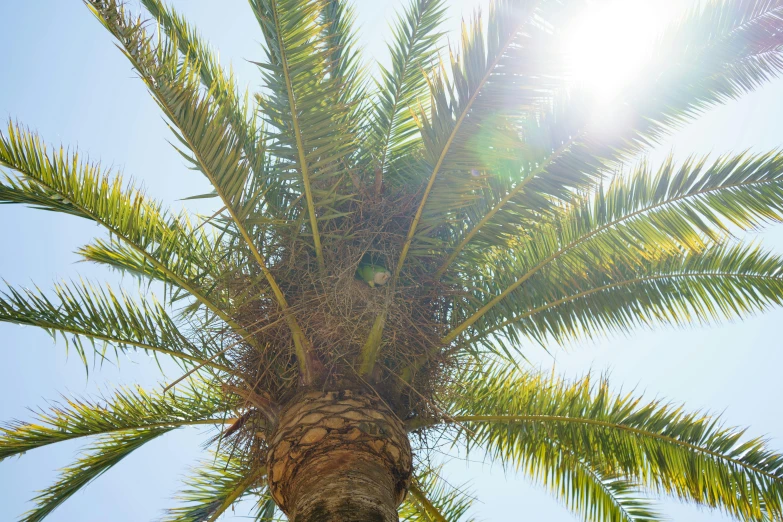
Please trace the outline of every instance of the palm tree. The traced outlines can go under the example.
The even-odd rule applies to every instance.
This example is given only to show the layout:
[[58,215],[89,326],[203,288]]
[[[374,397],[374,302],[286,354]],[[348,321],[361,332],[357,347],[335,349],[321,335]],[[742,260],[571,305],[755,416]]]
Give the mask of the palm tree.
[[60,441],[92,436],[90,448],[38,497],[23,521],[41,520],[75,492],[144,444],[181,426],[215,426],[210,455],[182,492],[184,503],[166,514],[169,521],[214,521],[241,498],[254,500],[256,520],[272,520],[278,508],[292,521],[461,521],[470,506],[469,498],[445,485],[427,459],[428,448],[442,438],[529,473],[587,521],[660,521],[645,492],[668,494],[749,521],[783,520],[783,456],[714,417],[657,400],[613,392],[602,377],[569,381],[515,364],[524,338],[550,345],[645,324],[684,324],[749,314],[783,302],[783,258],[737,238],[739,233],[783,220],[783,152],[732,155],[620,169],[621,164],[707,108],[742,95],[783,71],[783,0],[719,0],[693,11],[663,36],[645,75],[615,100],[612,133],[595,123],[556,55],[559,28],[578,13],[579,0],[494,0],[485,23],[479,15],[464,27],[458,48],[446,54],[440,42],[446,0],[412,0],[395,25],[390,64],[371,79],[354,44],[352,9],[342,0],[249,0],[267,47],[259,65],[265,87],[253,96],[240,92],[209,47],[181,15],[158,0],[141,0],[149,15],[132,15],[116,0],[88,0],[87,6],[112,35],[165,115],[182,157],[211,183],[216,212],[207,216],[174,213],[97,163],[84,161],[72,150],[50,148],[35,134],[13,121],[0,136],[0,164],[10,170],[0,185],[0,201],[74,215],[95,222],[109,232],[79,251],[84,259],[120,270],[163,290],[162,301],[90,283],[62,283],[50,293],[8,286],[0,297],[0,320],[43,328],[74,346],[85,363],[91,347],[101,359],[133,350],[170,358],[181,366],[183,375],[156,392],[124,388],[101,400],[76,399],[41,410],[31,422],[10,422],[0,428],[0,460]]

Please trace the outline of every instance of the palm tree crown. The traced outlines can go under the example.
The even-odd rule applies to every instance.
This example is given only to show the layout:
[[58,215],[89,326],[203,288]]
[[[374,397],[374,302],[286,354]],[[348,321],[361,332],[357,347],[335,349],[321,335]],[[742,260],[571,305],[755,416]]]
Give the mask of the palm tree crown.
[[[663,35],[641,79],[618,96],[612,107],[617,125],[609,132],[596,121],[557,53],[561,30],[583,8],[581,0],[492,0],[488,12],[464,24],[459,42],[447,48],[442,39],[446,0],[412,0],[394,24],[389,63],[370,75],[355,44],[353,10],[344,0],[249,0],[266,52],[257,62],[264,86],[256,93],[241,92],[199,33],[176,11],[159,0],[140,0],[147,12],[133,15],[119,0],[86,0],[87,6],[114,39],[163,112],[182,158],[211,183],[215,212],[206,216],[172,212],[109,169],[82,159],[73,149],[52,149],[34,133],[12,121],[0,135],[0,164],[9,170],[0,184],[0,200],[91,219],[109,232],[78,251],[83,258],[152,282],[165,293],[162,302],[91,283],[62,283],[51,293],[8,286],[0,295],[0,320],[43,328],[75,346],[86,365],[88,350],[142,351],[174,359],[183,375],[157,392],[123,388],[101,401],[75,400],[40,411],[32,422],[11,422],[0,427],[0,460],[56,442],[94,436],[88,451],[62,472],[56,484],[40,494],[23,521],[41,520],[75,492],[142,445],[181,426],[214,425],[210,457],[195,473],[166,521],[214,521],[241,498],[254,498],[256,520],[273,520],[278,508],[297,521],[291,474],[308,458],[288,443],[315,444],[340,430],[343,420],[326,415],[330,393],[357,405],[360,437],[394,474],[393,497],[402,520],[465,521],[471,500],[445,484],[425,457],[431,442],[442,436],[541,480],[582,519],[600,521],[661,521],[645,492],[668,494],[749,521],[783,520],[783,456],[714,417],[638,396],[613,393],[604,378],[566,380],[519,368],[514,362],[525,338],[549,345],[646,324],[681,324],[747,315],[783,303],[783,257],[737,239],[737,234],[783,220],[783,153],[742,154],[619,168],[662,137],[710,108],[754,89],[783,71],[783,0],[715,0],[691,11]],[[315,405],[309,421],[300,404]],[[411,470],[409,443],[417,457]]]

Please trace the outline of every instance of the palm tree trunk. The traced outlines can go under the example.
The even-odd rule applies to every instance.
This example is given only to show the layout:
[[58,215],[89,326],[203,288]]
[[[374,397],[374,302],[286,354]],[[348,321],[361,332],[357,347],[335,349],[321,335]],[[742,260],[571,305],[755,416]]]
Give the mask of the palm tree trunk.
[[269,441],[267,465],[270,493],[292,522],[398,522],[397,508],[405,497],[411,475],[412,459],[410,445],[402,422],[374,395],[351,391],[307,392],[289,403]]

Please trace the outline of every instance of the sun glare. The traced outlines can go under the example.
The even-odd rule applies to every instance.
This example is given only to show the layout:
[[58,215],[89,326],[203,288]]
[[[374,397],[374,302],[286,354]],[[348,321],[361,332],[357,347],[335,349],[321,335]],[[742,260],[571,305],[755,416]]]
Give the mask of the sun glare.
[[665,22],[663,2],[652,2],[648,0],[612,0],[603,2],[594,2],[569,30],[564,51],[574,83],[589,90],[599,102],[608,102],[626,85],[639,74],[653,48],[656,36]]

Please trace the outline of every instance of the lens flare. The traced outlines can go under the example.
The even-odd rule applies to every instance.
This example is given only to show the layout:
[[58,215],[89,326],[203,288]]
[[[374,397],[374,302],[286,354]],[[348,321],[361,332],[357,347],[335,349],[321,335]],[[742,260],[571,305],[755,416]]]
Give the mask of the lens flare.
[[574,84],[591,92],[598,102],[609,102],[630,82],[638,76],[648,59],[654,47],[656,37],[666,20],[667,2],[652,2],[645,0],[610,0],[603,2],[592,2],[583,16],[579,16],[568,32],[564,52]]

